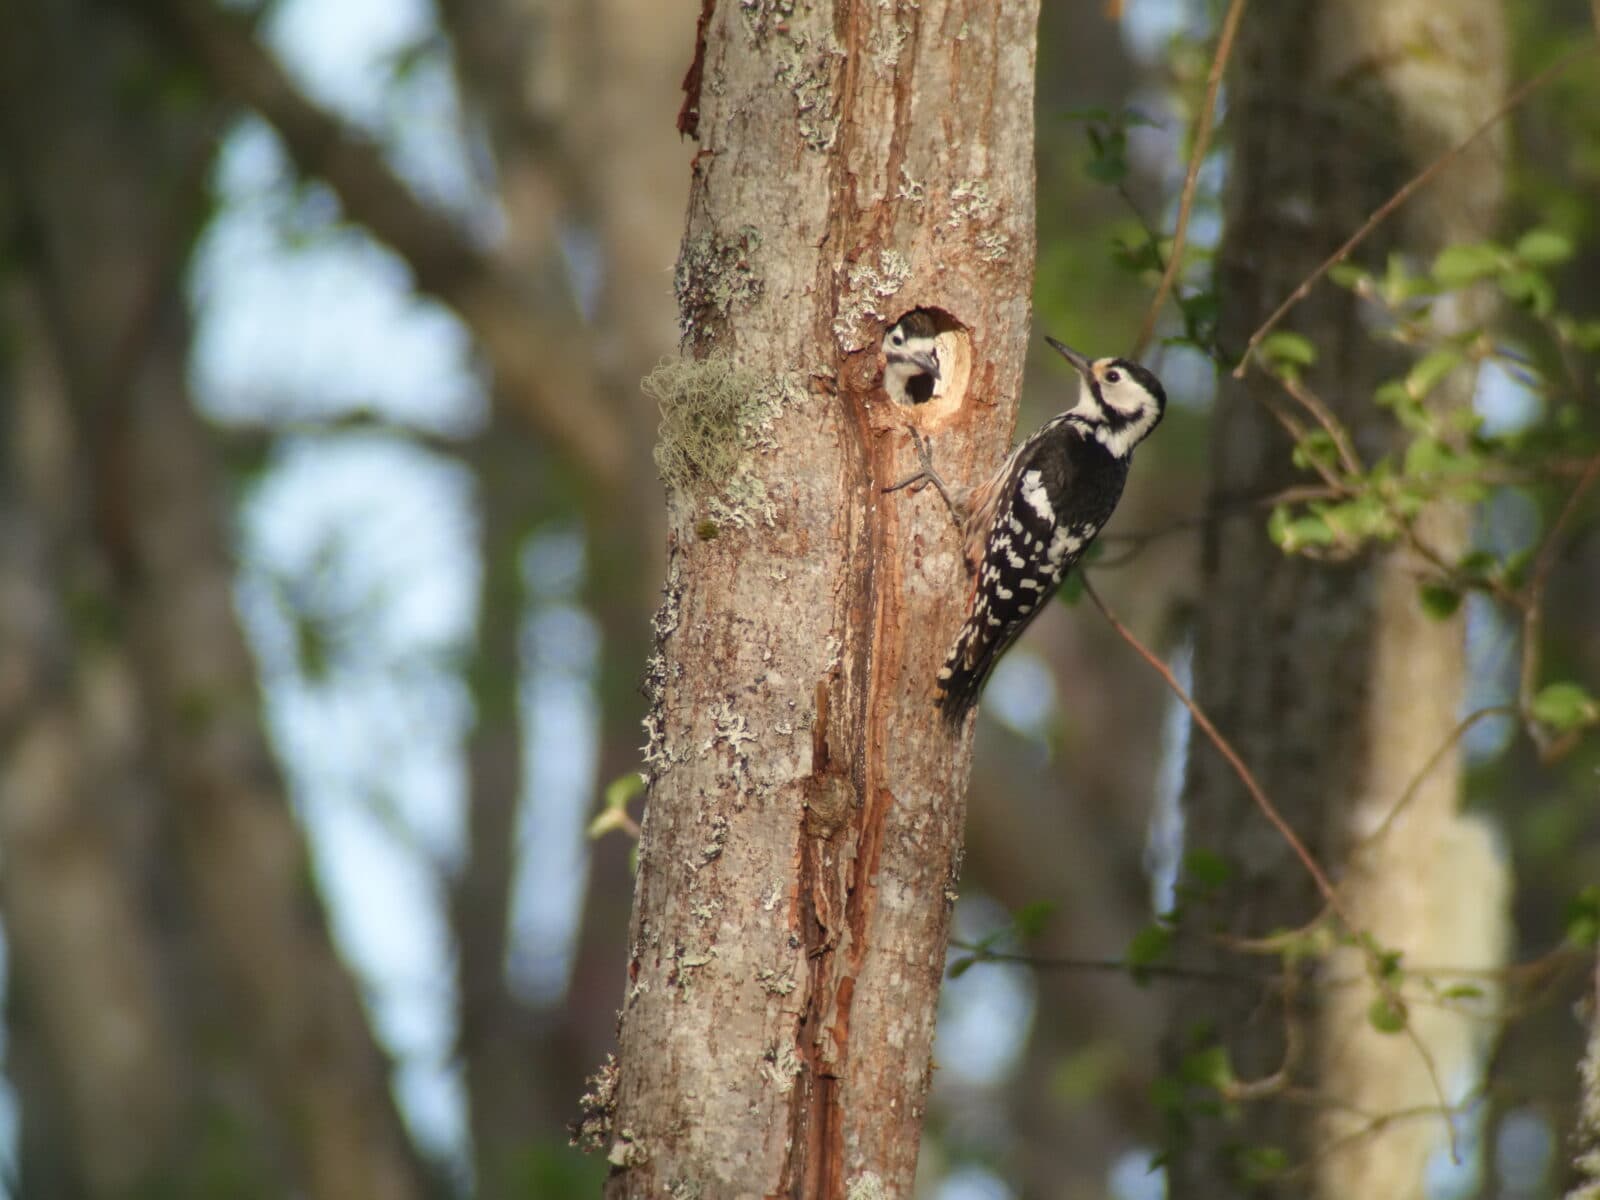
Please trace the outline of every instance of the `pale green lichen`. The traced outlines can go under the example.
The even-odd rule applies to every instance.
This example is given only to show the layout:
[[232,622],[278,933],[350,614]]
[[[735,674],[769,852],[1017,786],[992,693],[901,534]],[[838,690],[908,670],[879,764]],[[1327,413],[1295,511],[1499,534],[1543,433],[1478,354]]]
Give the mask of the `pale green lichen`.
[[849,265],[840,294],[839,306],[832,330],[842,350],[848,352],[864,345],[861,325],[868,317],[887,322],[887,307],[883,302],[892,297],[906,284],[911,274],[910,265],[902,254],[892,248],[880,251],[876,264],[859,262]]
[[[830,30],[818,20],[807,21],[809,13],[802,11],[797,21],[795,0],[739,0],[739,9],[750,47],[772,58],[774,80],[793,95],[796,106],[796,125],[804,147],[822,153],[832,148],[838,132],[838,119],[833,110],[832,85],[833,58],[842,56]],[[821,32],[809,34],[803,26],[810,24],[819,25]]]
[[949,215],[940,223],[940,228],[953,229],[970,222],[985,222],[994,217],[998,210],[998,204],[991,196],[986,182],[980,179],[960,182],[951,190],[949,200]]
[[832,82],[833,58],[836,52],[831,38],[821,39],[813,46],[811,39],[796,35],[779,56],[775,78],[789,89],[795,100],[797,130],[806,149],[821,153],[829,151],[836,141],[839,121],[833,109]]
[[585,1080],[588,1089],[579,1101],[580,1111],[578,1119],[569,1126],[570,1144],[590,1153],[605,1150],[611,1138],[616,1106],[616,1095],[620,1072],[614,1055],[608,1054],[600,1069]]
[[739,0],[739,7],[747,35],[752,45],[760,46],[772,32],[786,33],[789,20],[793,17],[797,0]]
[[986,261],[997,261],[1007,256],[1010,246],[1010,239],[1007,235],[991,231],[978,236],[977,243],[979,257]]
[[674,286],[679,305],[681,334],[687,341],[706,335],[713,322],[726,320],[735,303],[747,303],[759,298],[765,285],[754,263],[762,243],[760,231],[745,225],[730,236],[713,231],[703,231],[686,239],[681,249],[674,275]]
[[881,1177],[874,1172],[865,1172],[852,1178],[847,1184],[846,1193],[847,1200],[887,1200],[889,1193]]
[[900,57],[909,36],[908,31],[897,23],[891,23],[887,31],[880,30],[874,31],[869,39],[868,50],[877,74],[883,75],[893,71],[898,65]]

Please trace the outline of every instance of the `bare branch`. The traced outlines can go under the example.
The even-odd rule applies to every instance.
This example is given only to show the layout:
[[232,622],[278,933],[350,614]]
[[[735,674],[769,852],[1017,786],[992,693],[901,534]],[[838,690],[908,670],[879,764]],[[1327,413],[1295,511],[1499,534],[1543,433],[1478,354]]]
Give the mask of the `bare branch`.
[[418,287],[453,308],[477,338],[505,395],[524,418],[560,452],[601,482],[618,478],[626,452],[620,419],[596,395],[587,335],[563,282],[514,273],[472,241],[450,217],[426,205],[392,172],[379,147],[358,130],[309,101],[240,20],[216,9],[208,0],[163,0],[163,13],[221,91],[261,114],[278,132],[298,170],[328,182],[348,215],[401,255],[412,269]]
[[1561,508],[1538,552],[1526,586],[1519,598],[1523,614],[1522,651],[1519,685],[1519,702],[1523,721],[1541,754],[1547,758],[1555,758],[1568,739],[1551,739],[1530,714],[1538,679],[1543,621],[1543,597],[1550,573],[1554,568],[1560,537],[1586,492],[1600,475],[1600,454],[1591,459]]
[[1170,253],[1161,279],[1149,305],[1137,339],[1130,356],[1137,359],[1149,344],[1160,309],[1174,286],[1177,274],[1181,268],[1185,241],[1200,170],[1209,147],[1215,116],[1216,101],[1225,69],[1245,6],[1245,0],[1232,0],[1222,26],[1208,77],[1206,94],[1198,119]]
[[1293,307],[1306,297],[1317,282],[1333,267],[1344,260],[1373,230],[1482,136],[1488,132],[1536,91],[1561,74],[1580,59],[1595,53],[1599,46],[1591,44],[1563,57],[1516,88],[1472,133],[1434,160],[1409,180],[1374,212],[1346,241],[1308,275],[1251,335],[1233,372],[1234,378],[1242,378],[1254,351],[1260,343]]
[[1260,810],[1303,864],[1328,906],[1343,919],[1347,928],[1353,932],[1358,927],[1349,917],[1328,877],[1296,833],[1287,823],[1236,751],[1184,689],[1170,669],[1129,630],[1109,609],[1085,576],[1084,583],[1085,591],[1116,632],[1160,675],[1233,770]]

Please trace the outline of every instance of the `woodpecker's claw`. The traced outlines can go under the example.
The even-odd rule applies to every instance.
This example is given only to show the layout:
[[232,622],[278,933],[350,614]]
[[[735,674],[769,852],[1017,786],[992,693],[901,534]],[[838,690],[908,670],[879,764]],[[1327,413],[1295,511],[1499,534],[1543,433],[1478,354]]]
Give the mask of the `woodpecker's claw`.
[[918,455],[921,466],[921,470],[891,486],[881,489],[885,494],[900,490],[919,482],[930,483],[936,488],[958,526],[962,524],[962,515],[944,482],[933,465],[929,444],[917,429],[912,428],[907,430]]

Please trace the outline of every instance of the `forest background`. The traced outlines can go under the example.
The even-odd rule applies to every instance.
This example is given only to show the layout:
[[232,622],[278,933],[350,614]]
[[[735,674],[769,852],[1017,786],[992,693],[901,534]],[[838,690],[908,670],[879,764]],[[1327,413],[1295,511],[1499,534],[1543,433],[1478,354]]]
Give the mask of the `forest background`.
[[[16,1195],[594,1195],[608,1164],[567,1144],[587,1080],[615,1048],[633,890],[644,671],[665,565],[666,514],[651,454],[661,413],[639,383],[679,347],[678,259],[696,145],[676,128],[699,12],[686,0],[206,3],[15,0],[0,10],[0,911],[6,946],[4,1161]],[[1365,419],[1306,396],[1333,345],[1309,324],[1260,344],[1258,381],[1288,425],[1277,488],[1231,488],[1217,394],[1243,345],[1217,260],[1238,162],[1261,163],[1207,83],[1232,5],[1132,0],[1121,6],[1046,3],[1040,13],[1035,102],[1038,234],[1033,327],[1099,354],[1135,341],[1190,198],[1180,269],[1148,350],[1173,402],[1088,573],[1099,598],[1231,730],[1272,793],[1303,764],[1273,759],[1261,712],[1344,751],[1318,698],[1338,692],[1336,636],[1249,713],[1191,671],[1197,638],[1226,642],[1218,612],[1255,626],[1278,600],[1219,574],[1224,523],[1321,579],[1379,546],[1431,550],[1435,501],[1471,514],[1447,560],[1414,564],[1392,634],[1420,658],[1440,628],[1466,647],[1459,680],[1440,684],[1470,835],[1493,863],[1445,885],[1494,935],[1414,978],[1385,944],[1345,946],[1378,964],[1360,1018],[1403,1047],[1420,1011],[1484,1008],[1416,1111],[1366,1104],[1327,1139],[1378,1139],[1398,1123],[1424,1131],[1428,1196],[1556,1196],[1572,1184],[1592,946],[1600,931],[1599,544],[1594,537],[1600,280],[1600,86],[1593,10],[1556,0],[1504,6],[1505,41],[1479,74],[1497,178],[1439,185],[1497,199],[1436,247],[1374,240],[1317,288],[1370,306],[1360,337],[1399,346],[1356,403],[1412,421],[1397,488],[1385,494],[1340,435]],[[1186,830],[1179,794],[1208,787],[1189,710],[1089,601],[1050,611],[996,673],[977,725],[961,882],[916,1187],[930,1197],[1157,1196],[1174,1154],[1174,1129],[1243,1107],[1317,1108],[1289,1090],[1250,1092],[1282,1046],[1184,1045],[1182,1016],[1214,1005],[1218,1030],[1264,1007],[1249,956],[1189,945],[1170,913],[1215,903],[1240,881]],[[1068,380],[1031,340],[1018,430],[1058,412]],[[1241,1168],[1265,1183],[1318,1170],[1290,1132],[1245,1147]],[[1452,388],[1481,422],[1439,434],[1426,401]],[[1269,975],[1324,951],[1315,931],[1257,955]],[[1244,13],[1237,72],[1274,36],[1265,4]],[[1268,883],[1261,890],[1258,935],[1307,915]],[[1430,742],[1394,767],[1404,795],[1436,765]],[[1338,212],[1338,243],[1394,192]],[[1437,300],[1475,287],[1495,293],[1493,313]],[[1218,118],[1186,191],[1197,125],[1214,106]],[[1279,838],[1261,870],[1305,878]],[[1306,610],[1338,600],[1308,584]]]

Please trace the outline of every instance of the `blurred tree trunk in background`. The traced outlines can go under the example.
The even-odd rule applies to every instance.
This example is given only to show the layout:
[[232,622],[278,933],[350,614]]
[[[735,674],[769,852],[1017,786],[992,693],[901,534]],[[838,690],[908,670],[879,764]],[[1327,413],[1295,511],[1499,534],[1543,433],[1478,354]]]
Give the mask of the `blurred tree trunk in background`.
[[[1386,833],[1365,844],[1460,720],[1464,654],[1462,617],[1433,622],[1421,613],[1411,549],[1368,554],[1342,565],[1285,556],[1256,521],[1215,522],[1208,529],[1196,663],[1197,697],[1337,883],[1347,912],[1381,949],[1403,952],[1405,963],[1495,968],[1505,955],[1508,883],[1485,827],[1459,814],[1460,767],[1453,750],[1432,768]],[[1249,8],[1230,71],[1231,195],[1219,265],[1223,347],[1236,352],[1268,312],[1404,181],[1483,122],[1503,96],[1506,48],[1498,0],[1305,0]],[[1372,1117],[1457,1100],[1494,1023],[1438,1005],[1413,1005],[1406,1033],[1378,1033],[1367,1014],[1379,995],[1361,947],[1338,949],[1284,1006],[1242,989],[1203,984],[1186,990],[1169,1030],[1174,1066],[1219,1041],[1238,1081],[1264,1081],[1283,1068],[1282,1082],[1315,1089],[1307,1104],[1287,1103],[1278,1087],[1230,1121],[1199,1116],[1171,1160],[1173,1196],[1206,1197],[1250,1191],[1285,1195],[1422,1197],[1426,1159],[1447,1140],[1439,1116],[1368,1125]],[[1212,929],[1254,938],[1310,921],[1323,903],[1288,846],[1265,822],[1233,772],[1197,731],[1186,792],[1187,846],[1221,857],[1231,872],[1212,897],[1185,912],[1193,956],[1235,972],[1252,966],[1208,937]],[[1376,382],[1404,367],[1368,335],[1351,294],[1324,282],[1288,319],[1319,351],[1305,382],[1351,430],[1369,463],[1396,443],[1396,429],[1369,400]],[[1380,266],[1390,250],[1428,260],[1445,245],[1493,235],[1504,183],[1503,139],[1477,143],[1370,241],[1363,255]],[[1271,414],[1293,403],[1269,376],[1254,370],[1243,383],[1224,380],[1212,438],[1216,498],[1268,493],[1294,481],[1288,441]],[[1441,504],[1417,521],[1419,535],[1452,562],[1466,548],[1467,512]],[[1481,298],[1467,293],[1445,327],[1472,328],[1486,317]],[[1468,404],[1472,381],[1461,371],[1429,403]],[[1299,1170],[1278,1189],[1270,1181],[1282,1152]]]
[[357,994],[327,935],[304,845],[262,734],[254,670],[235,618],[219,463],[186,391],[188,335],[181,285],[189,248],[204,213],[204,182],[219,124],[217,108],[174,87],[174,68],[137,29],[95,4],[11,4],[4,11],[4,158],[19,267],[18,342],[6,439],[15,480],[6,537],[37,624],[19,694],[7,696],[5,809],[8,931],[14,936],[21,1060],[47,1064],[58,1085],[21,1096],[26,1134],[22,1178],[56,1194],[278,1194],[288,1187],[325,1200],[419,1196],[424,1188]]
[[[560,351],[582,361],[605,408],[617,412],[622,469],[607,479],[577,461],[566,465],[586,530],[587,602],[600,628],[598,787],[637,767],[643,702],[637,690],[664,529],[659,486],[649,451],[656,415],[637,383],[674,343],[676,314],[668,279],[688,183],[687,157],[670,128],[682,73],[692,47],[695,10],[691,1],[447,0],[440,5],[469,112],[482,122],[494,159],[495,185],[510,228],[504,254],[513,270],[565,295],[573,291],[559,239],[575,240],[582,275],[601,279],[583,337]],[[523,1194],[523,1161],[536,1131],[558,1130],[571,1115],[585,1073],[614,1041],[616,952],[625,935],[632,881],[626,840],[612,837],[593,846],[570,987],[554,1006],[537,1012],[510,992],[506,967],[523,751],[514,674],[524,616],[520,550],[539,514],[571,513],[571,499],[557,483],[530,489],[540,449],[505,416],[516,406],[505,398],[474,456],[482,516],[484,579],[473,689],[478,714],[470,755],[470,856],[457,880],[456,933],[460,944],[461,1026],[479,1193],[485,1197]]]
[[[569,1002],[538,1012],[511,991],[507,971],[520,790],[527,772],[514,673],[526,601],[521,594],[520,553],[540,513],[577,512],[583,523],[591,605],[601,631],[599,784],[637,767],[642,709],[636,682],[648,645],[647,615],[661,540],[660,493],[648,452],[656,413],[638,392],[638,380],[673,343],[674,316],[669,279],[687,182],[686,155],[669,135],[683,67],[692,50],[693,4],[615,0],[593,5],[534,0],[440,3],[469,117],[490,152],[490,178],[507,230],[486,247],[414,197],[363,135],[307,99],[244,27],[201,0],[167,0],[164,12],[216,85],[272,122],[300,171],[326,180],[348,214],[407,261],[420,288],[452,306],[474,335],[492,373],[496,416],[469,456],[479,486],[484,574],[473,688],[478,718],[469,749],[469,848],[453,887],[452,920],[459,943],[460,1026],[479,1187],[489,1196],[518,1188],[525,1153],[558,1114],[570,1114],[584,1071],[614,1039],[614,980],[631,887],[626,843],[611,838],[595,850]],[[606,281],[583,314],[573,280],[592,274]]]
[[[676,281],[689,358],[651,379],[671,413],[659,451],[669,483],[668,594],[655,622],[661,646],[648,671],[654,702],[646,761],[651,776],[628,961],[619,1068],[601,1077],[587,1133],[617,1167],[608,1195],[907,1195],[915,1165],[962,828],[969,743],[940,729],[931,687],[967,591],[953,528],[935,495],[881,497],[880,489],[915,467],[905,426],[934,430],[944,472],[966,480],[999,460],[1008,444],[1026,337],[1033,253],[1032,90],[1036,7],[1017,0],[972,14],[935,0],[909,7],[848,0],[810,12],[769,4],[708,4],[683,119],[701,141]],[[918,306],[950,317],[947,395],[919,410],[896,410],[876,387],[885,323]]]

